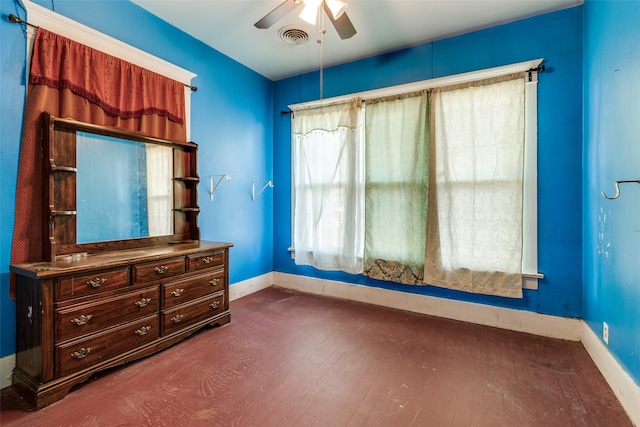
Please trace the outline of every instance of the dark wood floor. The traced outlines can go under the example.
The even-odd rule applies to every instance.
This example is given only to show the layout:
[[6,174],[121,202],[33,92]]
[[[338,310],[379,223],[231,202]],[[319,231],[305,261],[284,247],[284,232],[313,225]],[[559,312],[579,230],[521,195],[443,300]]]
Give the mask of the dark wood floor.
[[231,303],[232,323],[223,327],[208,329],[161,353],[102,374],[73,390],[66,398],[38,412],[29,411],[8,388],[2,391],[0,422],[3,426],[183,426],[187,425],[234,426],[632,426],[629,419],[580,343],[566,342],[346,301],[270,288]]

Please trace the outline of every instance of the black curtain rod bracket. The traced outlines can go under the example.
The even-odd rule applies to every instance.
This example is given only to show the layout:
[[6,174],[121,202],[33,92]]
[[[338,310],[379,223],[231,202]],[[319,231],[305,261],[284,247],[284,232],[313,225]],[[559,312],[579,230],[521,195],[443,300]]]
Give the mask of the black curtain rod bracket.
[[538,66],[538,67],[527,70],[527,72],[532,72],[536,71],[539,72],[544,72],[546,68],[545,64],[542,64]]
[[294,112],[290,110],[288,111],[284,111],[284,110],[280,112],[280,116],[283,117],[283,116],[291,114],[293,118],[294,116]]
[[547,67],[543,64],[542,64],[537,67],[533,68],[532,68],[526,71],[526,72],[528,76],[528,81],[531,82],[532,80],[532,73],[535,72],[544,72],[546,68]]

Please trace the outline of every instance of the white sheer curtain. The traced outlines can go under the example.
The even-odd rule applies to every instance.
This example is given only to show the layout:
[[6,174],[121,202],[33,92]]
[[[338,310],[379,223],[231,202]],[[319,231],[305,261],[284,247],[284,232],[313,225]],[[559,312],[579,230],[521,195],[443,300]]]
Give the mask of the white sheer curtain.
[[173,199],[172,180],[166,177],[173,177],[173,153],[171,148],[159,145],[150,144],[146,144],[147,184],[147,195],[149,236],[155,236],[168,235],[173,233],[172,220]]
[[448,88],[436,89],[432,94],[432,117],[429,208],[427,226],[427,246],[425,262],[425,283],[469,292],[522,298],[522,235],[525,81],[522,73]]
[[364,136],[362,100],[357,99],[344,103],[294,111],[292,122],[294,207],[293,212],[293,236],[296,264],[313,266],[325,270],[340,270],[355,274],[361,273],[363,269],[364,233],[362,225],[364,221]]
[[365,265],[364,274],[373,278],[407,284],[422,284],[425,252],[428,178],[428,116],[429,98],[427,90],[375,99],[366,101],[366,178]]

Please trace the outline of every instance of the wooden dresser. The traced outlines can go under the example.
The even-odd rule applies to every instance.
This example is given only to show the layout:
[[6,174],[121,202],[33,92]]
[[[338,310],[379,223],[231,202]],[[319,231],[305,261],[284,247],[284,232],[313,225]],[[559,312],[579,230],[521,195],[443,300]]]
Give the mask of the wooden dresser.
[[114,251],[82,256],[73,256],[50,262],[42,262],[10,266],[17,278],[16,312],[17,320],[16,367],[13,374],[13,387],[38,410],[64,397],[73,386],[86,380],[95,372],[149,355],[174,344],[207,325],[221,325],[230,322],[228,291],[228,252],[232,244],[206,241],[188,241],[127,250]]

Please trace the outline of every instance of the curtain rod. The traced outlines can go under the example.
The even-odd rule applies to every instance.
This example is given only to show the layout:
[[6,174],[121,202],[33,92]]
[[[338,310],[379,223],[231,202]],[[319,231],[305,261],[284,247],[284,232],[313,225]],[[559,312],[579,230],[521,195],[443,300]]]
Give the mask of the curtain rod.
[[298,109],[311,108],[338,102],[343,102],[347,100],[355,98],[370,99],[403,93],[470,82],[476,80],[491,78],[513,73],[525,73],[525,79],[529,78],[533,80],[533,71],[542,71],[542,67],[543,58],[539,58],[518,63],[494,67],[486,69],[433,78],[425,80],[397,85],[327,98],[321,100],[309,101],[288,105],[288,109]]
[[[532,74],[534,72],[543,72],[547,69],[546,68],[545,64],[541,64],[536,67],[532,67],[524,72],[528,75],[528,79],[531,83],[533,77]],[[280,111],[280,116],[282,117],[286,115],[294,115],[294,113],[289,107],[288,111],[284,111],[284,110]]]
[[[9,14],[7,18],[10,22],[24,24],[34,28],[38,29],[39,27],[28,22],[23,20],[14,14]],[[198,88],[195,86],[190,85],[185,83],[183,83],[185,87],[190,88],[193,92],[197,92]]]
[[537,67],[533,68],[531,68],[525,72],[544,72],[546,68],[547,67],[543,64],[542,64]]
[[10,14],[9,16],[8,14],[8,20],[13,23],[19,23],[24,24],[30,26],[34,28],[39,28],[38,26],[31,24],[23,20],[14,14]]

